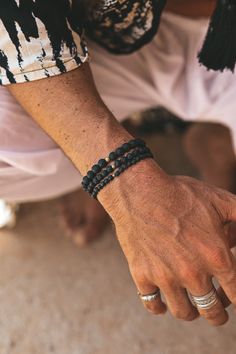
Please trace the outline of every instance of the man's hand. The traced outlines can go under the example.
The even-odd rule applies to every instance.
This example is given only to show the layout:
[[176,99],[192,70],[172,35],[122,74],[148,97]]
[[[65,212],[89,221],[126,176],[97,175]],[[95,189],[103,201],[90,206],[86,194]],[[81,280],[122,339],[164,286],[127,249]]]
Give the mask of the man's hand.
[[[167,305],[175,317],[189,321],[194,320],[199,314],[188,299],[187,291],[196,296],[206,295],[213,288],[212,277],[217,278],[231,302],[236,306],[236,262],[229,248],[234,244],[233,237],[229,237],[225,230],[227,223],[232,220],[236,220],[236,197],[227,192],[188,177],[170,177],[161,172],[154,162],[150,160],[141,163],[129,170],[101,193],[100,199],[110,213],[114,221],[118,237],[129,264],[130,270],[139,291],[143,294],[149,294],[154,292],[159,288],[165,297]],[[222,325],[227,321],[228,316],[220,299],[218,303],[211,310],[201,311],[201,315],[205,317],[212,325]],[[160,298],[159,300],[145,304],[148,310],[156,314],[164,313],[167,307]]]

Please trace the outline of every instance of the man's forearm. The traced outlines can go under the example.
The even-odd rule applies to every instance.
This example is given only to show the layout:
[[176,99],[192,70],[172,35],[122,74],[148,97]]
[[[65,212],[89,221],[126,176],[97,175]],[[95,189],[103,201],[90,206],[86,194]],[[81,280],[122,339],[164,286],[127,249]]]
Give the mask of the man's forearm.
[[[84,175],[91,167],[95,163],[101,158],[105,157],[112,151],[125,142],[129,141],[132,137],[117,121],[112,114],[103,103],[95,87],[89,67],[86,63],[80,68],[74,71],[61,76],[38,81],[31,83],[19,84],[10,86],[10,90],[20,103],[43,129],[47,133],[49,134],[71,160],[78,170]],[[150,176],[153,176],[153,161],[145,160],[134,166],[108,186],[99,194],[99,200],[114,219],[124,207],[125,197],[128,191],[132,189],[132,185],[137,183],[144,189],[146,184],[151,183]],[[161,169],[155,164],[155,174],[163,175]]]
[[36,121],[53,139],[65,152],[82,174],[86,173],[89,168],[101,157],[107,155],[110,151],[131,138],[129,134],[114,118],[102,101],[96,90],[88,64],[84,64],[83,66],[76,70],[61,76],[38,81],[30,83],[20,84],[10,86],[10,90],[20,103]]

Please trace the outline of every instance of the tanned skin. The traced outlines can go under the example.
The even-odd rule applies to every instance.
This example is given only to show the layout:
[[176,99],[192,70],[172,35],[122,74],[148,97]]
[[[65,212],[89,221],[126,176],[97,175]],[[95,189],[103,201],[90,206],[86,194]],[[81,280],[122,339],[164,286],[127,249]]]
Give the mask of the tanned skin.
[[[166,299],[166,304],[160,299],[145,305],[148,310],[155,314],[165,313],[167,306],[175,317],[188,321],[196,319],[199,314],[189,301],[186,289],[196,296],[208,293],[212,287],[212,276],[216,277],[231,302],[236,306],[236,261],[231,252],[234,238],[227,233],[229,221],[236,221],[236,197],[225,191],[191,178],[179,176],[170,176],[163,172],[154,160],[148,159],[131,168],[100,192],[99,201],[110,215],[116,227],[117,235],[128,262],[131,273],[139,291],[144,294],[154,293],[158,286]],[[132,137],[116,120],[103,103],[96,89],[88,63],[67,74],[38,81],[10,86],[9,90],[32,117],[54,140],[71,160],[83,176],[95,162],[123,143],[129,141]],[[212,325],[222,325],[229,319],[224,307],[224,295],[217,305],[209,311],[201,311],[201,315]]]

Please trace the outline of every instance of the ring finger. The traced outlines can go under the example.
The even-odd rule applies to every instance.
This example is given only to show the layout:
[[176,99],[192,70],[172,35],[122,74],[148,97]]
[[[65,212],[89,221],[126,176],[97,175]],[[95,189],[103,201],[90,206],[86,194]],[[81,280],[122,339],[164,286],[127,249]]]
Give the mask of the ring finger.
[[205,286],[195,287],[192,285],[189,286],[188,289],[192,297],[196,297],[196,306],[200,315],[206,319],[210,324],[214,326],[218,326],[222,325],[226,323],[228,319],[228,314],[225,309],[221,301],[219,296],[212,283],[209,279],[209,283]]

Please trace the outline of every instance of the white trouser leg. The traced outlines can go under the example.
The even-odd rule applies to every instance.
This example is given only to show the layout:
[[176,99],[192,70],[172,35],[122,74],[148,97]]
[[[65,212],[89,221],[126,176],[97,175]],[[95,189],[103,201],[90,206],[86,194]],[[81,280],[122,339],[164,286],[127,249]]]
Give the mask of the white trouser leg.
[[[163,18],[159,33],[150,43],[134,54],[126,56],[116,56],[108,53],[93,43],[89,42],[92,57],[91,66],[98,89],[107,106],[114,114],[119,121],[132,113],[156,106],[162,106],[186,120],[220,122],[230,127],[236,149],[236,126],[235,122],[236,102],[235,98],[236,86],[236,76],[228,72],[224,73],[207,72],[204,68],[199,66],[196,57],[201,45],[206,29],[207,21],[187,19],[167,13]],[[0,88],[0,198],[10,201],[29,201],[47,199],[61,195],[79,187],[81,178],[78,172],[58,147],[36,124],[22,109],[8,92],[6,88]]]

